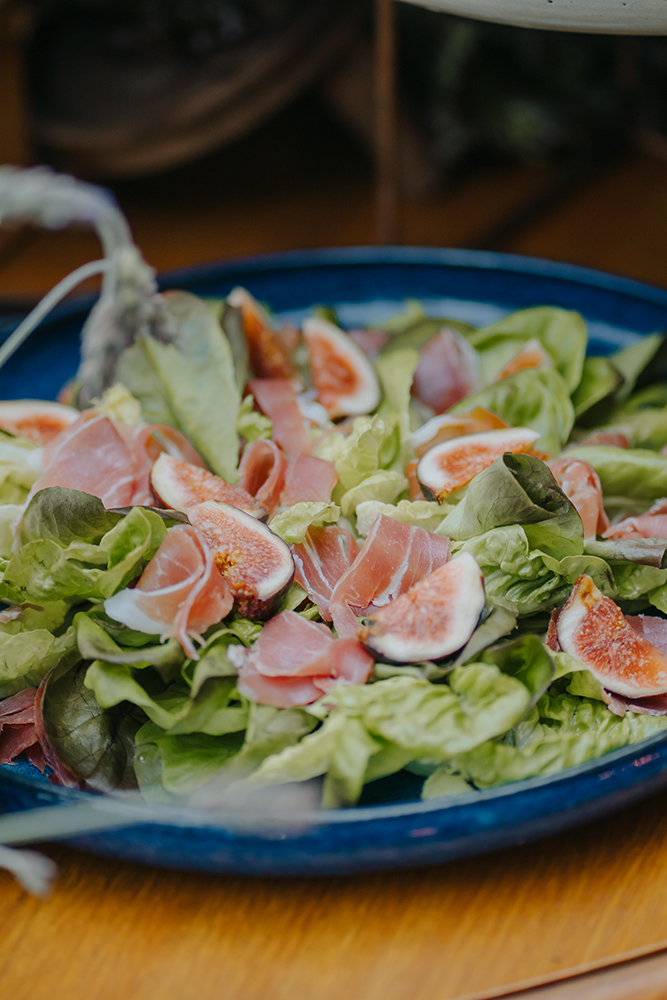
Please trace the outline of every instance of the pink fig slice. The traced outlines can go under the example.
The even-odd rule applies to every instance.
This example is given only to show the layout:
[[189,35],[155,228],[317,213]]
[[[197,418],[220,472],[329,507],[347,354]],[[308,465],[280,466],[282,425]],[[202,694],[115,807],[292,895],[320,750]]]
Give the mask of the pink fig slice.
[[489,466],[504,453],[528,453],[539,436],[538,432],[524,427],[516,427],[471,434],[445,441],[430,450],[421,458],[417,470],[417,477],[427,497],[432,497],[441,502],[449,495],[466,485],[479,473]]
[[558,616],[556,627],[558,640],[563,651],[580,660],[605,689],[626,697],[637,698],[649,697],[667,692],[667,656],[649,642],[631,626],[618,606],[609,598],[604,596],[596,586],[590,576],[582,575],[577,580],[568,600]]
[[61,403],[27,399],[0,402],[0,429],[11,434],[24,437],[41,445],[53,439],[80,416],[79,410]]
[[305,319],[303,333],[308,352],[310,368],[314,386],[317,390],[319,401],[331,417],[353,416],[366,414],[375,409],[380,400],[379,384],[372,365],[368,358],[349,335],[329,321],[316,317]]
[[262,619],[269,617],[277,601],[292,583],[295,566],[289,546],[261,522],[245,512],[226,503],[215,501],[207,501],[189,508],[187,512],[190,523],[202,533],[213,551],[216,565],[228,583],[240,614],[249,618]]
[[163,453],[158,458],[154,464],[151,473],[151,485],[157,497],[169,508],[186,513],[191,507],[208,500],[220,501],[245,511],[254,517],[259,518],[266,516],[266,510],[241,486],[228,484],[224,480],[205,469]]
[[376,611],[359,630],[359,638],[371,651],[394,662],[403,663],[442,659],[461,649],[469,640],[477,625],[485,603],[485,593],[482,573],[475,559],[468,553],[462,553],[412,586],[406,593]]

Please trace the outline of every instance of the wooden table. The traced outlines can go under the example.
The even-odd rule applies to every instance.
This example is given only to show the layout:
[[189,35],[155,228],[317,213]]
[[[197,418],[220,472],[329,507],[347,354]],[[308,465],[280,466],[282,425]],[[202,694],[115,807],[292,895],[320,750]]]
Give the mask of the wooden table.
[[[628,811],[566,835],[494,855],[423,870],[328,879],[251,880],[172,872],[95,858],[53,845],[46,850],[61,866],[52,898],[42,901],[26,896],[7,875],[0,873],[0,988],[10,1000],[184,1000],[440,1000],[502,993],[511,983],[542,980],[579,966],[588,967],[667,944],[667,797],[666,793]],[[161,268],[285,247],[371,242],[373,230],[373,194],[370,174],[348,149],[333,173],[325,166],[341,154],[336,136],[337,147],[322,145],[322,170],[305,180],[295,165],[293,180],[262,186],[256,175],[246,184],[224,158],[176,175],[118,189],[147,258]],[[511,242],[506,249],[569,259],[667,285],[667,165],[636,155],[622,162]],[[430,203],[404,206],[404,237],[411,242],[440,245],[469,243],[490,218],[543,182],[549,168],[539,167],[474,178]],[[37,236],[19,246],[0,274],[0,294],[35,294],[97,251],[92,237],[76,233]],[[557,996],[644,1000],[667,995],[667,969],[662,958],[655,965],[626,966],[603,986],[572,984]],[[261,141],[252,139],[253,164],[262,152]],[[266,141],[275,153],[270,127]]]

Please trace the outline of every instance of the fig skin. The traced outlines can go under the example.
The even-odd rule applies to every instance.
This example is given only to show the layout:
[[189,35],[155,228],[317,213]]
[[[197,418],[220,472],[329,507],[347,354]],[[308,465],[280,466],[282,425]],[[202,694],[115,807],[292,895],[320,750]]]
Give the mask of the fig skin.
[[277,604],[290,587],[294,578],[295,566],[290,547],[265,525],[244,511],[219,501],[206,501],[188,509],[188,518],[191,524],[201,532],[213,551],[216,565],[230,586],[239,615],[255,620],[264,620],[270,617]]

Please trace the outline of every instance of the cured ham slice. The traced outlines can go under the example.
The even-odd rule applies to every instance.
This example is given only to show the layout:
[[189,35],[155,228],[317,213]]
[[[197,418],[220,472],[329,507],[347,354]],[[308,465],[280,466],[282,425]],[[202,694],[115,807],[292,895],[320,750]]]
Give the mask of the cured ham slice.
[[246,490],[237,485],[231,485],[207,470],[163,453],[153,465],[150,478],[153,491],[166,507],[184,512],[198,503],[208,500],[222,501],[258,517],[264,516],[266,512]]
[[445,564],[450,554],[449,538],[438,536],[421,528],[411,526],[379,514],[374,520],[364,544],[355,562],[342,576],[334,589],[329,606],[336,630],[340,636],[356,635],[359,626],[357,615],[384,606],[404,593],[415,583]]
[[430,407],[436,415],[443,413],[459,401],[482,387],[479,369],[477,353],[460,334],[448,328],[444,328],[424,346],[421,352],[420,360],[414,375],[412,393],[423,403]]
[[597,534],[604,534],[609,527],[609,520],[604,509],[600,480],[594,469],[587,462],[577,459],[560,458],[547,463],[552,473],[565,494],[575,507],[581,518],[583,526],[584,538],[595,538]]
[[288,461],[273,441],[261,439],[254,442],[246,448],[239,469],[239,486],[247,491],[271,515],[279,504],[284,485]]
[[248,349],[250,369],[256,378],[265,379],[281,379],[288,378],[294,374],[294,367],[291,361],[291,354],[285,338],[273,329],[269,315],[246,289],[237,286],[230,294],[227,300],[230,305],[241,310],[246,342]]
[[309,449],[310,441],[306,424],[298,403],[297,394],[291,381],[279,379],[258,379],[249,382],[248,387],[261,411],[272,420],[273,428],[273,438],[288,456],[297,455]]
[[627,518],[609,527],[603,533],[605,538],[616,540],[635,538],[667,538],[667,497],[657,501],[645,514]]
[[201,642],[201,633],[211,625],[220,621],[232,610],[233,598],[227,583],[215,567],[213,553],[198,531],[190,525],[180,525],[170,529],[155,555],[147,566],[135,587],[122,590],[105,601],[105,611],[109,616],[133,629],[156,635],[163,641],[172,636],[176,637],[189,657],[198,658],[191,636]]
[[133,454],[111,419],[92,411],[84,411],[75,422],[45,447],[43,458],[46,470],[33,486],[30,496],[47,487],[59,486],[88,493],[101,499],[106,508],[129,506],[133,502],[136,484],[136,468]]
[[613,601],[602,594],[588,575],[582,575],[577,580],[569,598],[558,617],[556,628],[559,642],[562,650],[580,660],[600,683],[603,688],[628,698],[643,698],[667,693],[667,654],[656,647],[626,621],[621,610]]
[[323,618],[330,622],[329,605],[335,586],[343,575],[352,565],[359,553],[358,543],[347,530],[334,526],[311,527],[307,533],[303,542],[294,546],[292,552],[296,568],[295,579],[307,592],[310,598],[317,606]]
[[37,689],[29,688],[6,699],[0,704],[0,765],[10,763],[26,750],[29,761],[43,772],[46,766],[43,753],[40,746],[35,726],[35,701]]
[[228,654],[239,670],[238,683],[239,691],[251,700],[279,708],[285,708],[312,703],[337,683],[364,684],[371,671],[373,660],[356,639],[345,638],[336,640],[326,626],[309,621],[292,611],[283,611],[265,625],[259,638],[250,650],[239,646],[229,646]]
[[627,450],[630,446],[629,440],[625,434],[616,432],[608,432],[601,430],[594,431],[578,442],[577,447],[600,445],[625,448]]
[[282,504],[287,506],[304,501],[330,501],[332,491],[338,480],[335,468],[331,462],[304,453],[290,460],[286,472],[285,483],[281,498]]
[[348,334],[355,343],[371,360],[375,360],[378,356],[382,348],[389,339],[391,335],[385,331],[366,328],[348,329]]

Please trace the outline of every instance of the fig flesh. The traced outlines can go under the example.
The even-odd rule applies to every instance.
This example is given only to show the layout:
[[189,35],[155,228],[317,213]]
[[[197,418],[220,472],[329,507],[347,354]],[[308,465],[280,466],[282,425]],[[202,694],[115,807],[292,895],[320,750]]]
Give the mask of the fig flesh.
[[568,599],[557,618],[556,627],[558,641],[563,651],[580,660],[606,690],[630,698],[649,697],[667,692],[667,656],[654,646],[627,621],[620,608],[609,598],[604,596],[595,585],[590,576],[583,575],[578,578]]
[[278,331],[273,329],[269,315],[247,290],[241,287],[235,287],[226,299],[230,306],[241,310],[250,368],[255,378],[288,379],[295,375],[295,368],[292,362],[289,348]]
[[354,416],[367,414],[379,404],[380,390],[375,372],[368,358],[347,333],[328,321],[318,317],[310,317],[304,322],[303,333],[308,352],[312,380],[318,394],[318,399],[330,417]]
[[192,506],[187,512],[190,523],[201,532],[213,551],[216,564],[232,591],[239,613],[246,617],[260,619],[269,617],[277,601],[292,583],[295,566],[289,546],[262,523],[247,513],[226,503],[212,500]]
[[545,367],[554,367],[554,362],[552,357],[545,349],[537,338],[531,338],[513,359],[509,361],[496,377],[495,381],[499,381],[525,369]]
[[508,428],[507,423],[495,414],[482,407],[477,407],[467,413],[455,414],[444,414],[431,418],[420,428],[412,434],[411,441],[418,458],[422,457],[432,448],[442,442],[458,437],[496,429]]
[[532,446],[539,436],[538,432],[522,427],[515,427],[467,435],[444,442],[428,451],[420,460],[417,471],[417,476],[425,495],[441,502],[446,497],[469,483],[472,479],[505,453],[526,453],[532,451]]
[[393,662],[406,663],[441,659],[459,650],[468,642],[478,623],[485,604],[485,593],[482,573],[475,559],[468,553],[462,553],[415,584],[403,595],[376,611],[359,630],[359,638],[372,652]]
[[261,518],[265,517],[267,512],[242,486],[231,485],[207,470],[163,453],[158,457],[151,471],[151,486],[157,497],[166,507],[186,513],[192,507],[207,500],[221,501],[245,511],[254,517]]
[[80,415],[79,411],[73,407],[61,403],[27,399],[0,402],[0,429],[14,435],[24,437],[41,445],[53,439],[77,419]]

